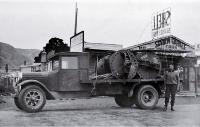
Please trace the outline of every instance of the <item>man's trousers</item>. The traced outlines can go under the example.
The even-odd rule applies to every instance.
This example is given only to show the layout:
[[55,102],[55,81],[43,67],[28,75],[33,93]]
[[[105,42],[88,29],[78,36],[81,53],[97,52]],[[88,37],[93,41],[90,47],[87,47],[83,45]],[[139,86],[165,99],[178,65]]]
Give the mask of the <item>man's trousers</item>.
[[171,107],[173,107],[175,102],[175,96],[177,89],[177,84],[166,84],[165,98],[165,105],[167,108],[169,101],[169,100],[171,94]]

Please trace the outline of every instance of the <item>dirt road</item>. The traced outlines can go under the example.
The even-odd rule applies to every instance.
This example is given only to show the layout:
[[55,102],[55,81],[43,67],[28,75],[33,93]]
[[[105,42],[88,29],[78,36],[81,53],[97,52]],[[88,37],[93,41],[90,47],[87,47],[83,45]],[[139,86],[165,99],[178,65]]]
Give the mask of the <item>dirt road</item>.
[[6,98],[7,104],[0,104],[0,126],[183,126],[181,125],[188,126],[200,126],[200,104],[189,104],[179,105],[181,104],[176,105],[176,111],[172,113],[169,109],[166,113],[162,111],[163,100],[161,99],[157,107],[153,110],[144,110],[138,109],[134,107],[130,109],[126,108],[121,108],[116,105],[113,98],[97,98],[87,99],[65,100],[47,101],[46,105],[42,112],[36,113],[26,113],[16,108],[11,98]]

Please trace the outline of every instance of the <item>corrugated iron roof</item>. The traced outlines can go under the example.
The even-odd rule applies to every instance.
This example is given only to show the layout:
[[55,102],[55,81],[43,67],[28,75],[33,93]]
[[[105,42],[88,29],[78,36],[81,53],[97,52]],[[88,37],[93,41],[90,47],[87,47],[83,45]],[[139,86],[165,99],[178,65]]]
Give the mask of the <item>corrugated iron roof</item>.
[[118,44],[111,44],[101,43],[97,43],[85,42],[84,44],[84,48],[87,49],[102,50],[106,50],[117,51],[123,48],[123,46]]

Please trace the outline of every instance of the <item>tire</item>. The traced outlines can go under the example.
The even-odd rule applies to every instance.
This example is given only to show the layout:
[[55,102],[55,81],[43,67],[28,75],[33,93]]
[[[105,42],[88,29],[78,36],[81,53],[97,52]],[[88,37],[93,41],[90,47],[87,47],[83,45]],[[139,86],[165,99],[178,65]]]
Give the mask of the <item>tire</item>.
[[138,90],[136,94],[136,106],[142,109],[153,109],[156,105],[158,102],[158,100],[159,96],[157,91],[153,86],[149,85],[145,85],[141,86]]
[[135,103],[135,102],[133,97],[128,97],[128,95],[117,95],[116,97],[115,95],[115,100],[116,104],[120,106],[121,107],[129,107],[129,108],[133,106]]
[[19,97],[14,97],[14,102],[16,106],[18,109],[22,110],[22,104],[21,106],[18,98]]
[[25,87],[21,90],[18,97],[19,101],[19,105],[22,105],[22,110],[26,112],[33,113],[41,111],[44,106],[45,106],[46,102],[46,97],[45,93],[40,87],[33,85]]

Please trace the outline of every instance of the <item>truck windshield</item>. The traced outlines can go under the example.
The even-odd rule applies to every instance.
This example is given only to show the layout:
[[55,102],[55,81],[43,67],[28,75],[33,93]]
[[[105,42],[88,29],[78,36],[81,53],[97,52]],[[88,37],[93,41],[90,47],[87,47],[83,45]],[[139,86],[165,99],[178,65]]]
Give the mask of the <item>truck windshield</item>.
[[61,67],[63,68],[61,69],[78,69],[78,58],[76,57],[62,57],[61,61],[62,61]]
[[52,69],[55,70],[59,69],[59,60],[53,60]]
[[59,59],[55,59],[50,61],[47,63],[47,71],[50,71],[59,69]]

